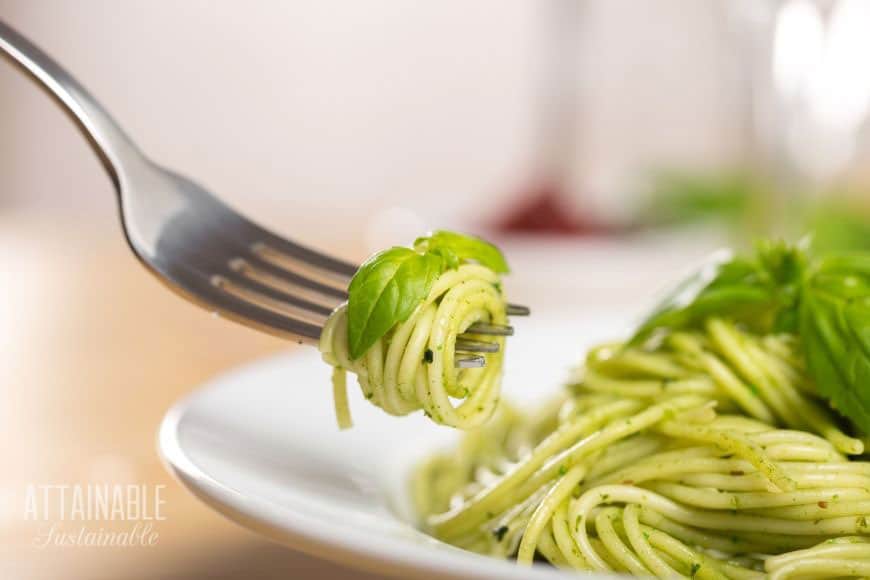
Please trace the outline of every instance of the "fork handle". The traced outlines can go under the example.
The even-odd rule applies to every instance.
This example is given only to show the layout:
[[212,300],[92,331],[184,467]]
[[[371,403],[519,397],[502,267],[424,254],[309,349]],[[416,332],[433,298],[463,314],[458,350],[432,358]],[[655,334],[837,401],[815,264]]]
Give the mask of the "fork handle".
[[99,102],[70,74],[52,58],[2,20],[0,20],[0,53],[24,72],[53,98],[73,120],[94,150],[115,185],[116,190],[120,191],[120,182],[125,168],[144,161],[144,156],[123,130]]

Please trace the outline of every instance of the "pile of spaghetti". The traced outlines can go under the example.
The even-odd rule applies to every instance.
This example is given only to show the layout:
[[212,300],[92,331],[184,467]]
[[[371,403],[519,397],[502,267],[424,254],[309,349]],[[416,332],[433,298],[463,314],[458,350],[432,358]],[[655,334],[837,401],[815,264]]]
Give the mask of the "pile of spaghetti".
[[[422,409],[433,422],[461,429],[478,428],[492,416],[498,405],[505,345],[504,336],[483,336],[473,332],[472,324],[504,325],[507,321],[506,303],[501,284],[501,275],[509,270],[503,256],[495,246],[476,237],[444,231],[436,231],[415,241],[413,248],[395,247],[376,254],[364,263],[350,283],[348,301],[336,308],[326,322],[320,338],[320,349],[324,361],[333,367],[332,381],[337,421],[341,429],[352,426],[347,394],[347,371],[355,375],[366,399],[392,415],[405,415]],[[457,340],[460,336],[465,341],[485,341],[495,349],[476,356],[484,361],[483,366],[470,369],[458,363]]]
[[[481,321],[498,324],[506,323],[506,303],[501,291],[498,275],[490,269],[474,264],[466,264],[440,275],[426,297],[407,319],[398,323],[354,361],[348,347],[348,304],[341,305],[328,319],[321,337],[321,350],[324,360],[333,366],[333,384],[339,425],[343,427],[351,425],[346,392],[346,371],[355,373],[365,398],[392,415],[403,415],[422,409],[436,423],[467,429],[479,426],[491,417],[499,400],[505,337],[484,337],[465,332],[471,324]],[[455,368],[457,336],[463,335],[472,339],[487,339],[498,346],[498,352],[485,353],[486,365],[480,368]]]
[[[824,361],[839,355],[832,346],[824,360],[811,351],[821,346],[806,337],[815,330],[829,347],[844,329],[863,319],[856,313],[831,321],[806,305],[824,293],[793,292],[798,318],[759,321],[764,308],[747,308],[744,300],[716,302],[716,308],[696,308],[725,287],[720,269],[712,281],[708,276],[691,299],[664,305],[649,321],[638,340],[594,348],[560,397],[538,413],[524,414],[503,406],[487,426],[466,435],[457,451],[433,457],[418,469],[414,483],[417,505],[427,531],[443,541],[476,552],[530,563],[537,559],[565,568],[661,577],[721,578],[870,577],[870,461],[861,460],[869,441],[862,432],[860,405],[870,388],[860,343],[829,367],[855,383],[834,384],[834,376],[822,386]],[[816,269],[812,281],[801,273],[799,285],[829,290]],[[855,406],[831,406],[854,395]],[[787,303],[777,289],[777,315]],[[858,296],[863,308],[870,306],[870,293]],[[822,397],[835,388],[859,390]],[[756,272],[781,271],[763,263]],[[792,328],[775,332],[776,325]]]

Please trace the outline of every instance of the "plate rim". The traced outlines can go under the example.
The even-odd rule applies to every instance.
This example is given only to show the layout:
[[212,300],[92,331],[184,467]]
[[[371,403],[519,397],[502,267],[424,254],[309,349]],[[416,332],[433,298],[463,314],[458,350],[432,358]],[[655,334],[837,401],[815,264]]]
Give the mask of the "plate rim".
[[[462,579],[475,578],[518,580],[553,580],[577,575],[578,571],[567,571],[541,566],[525,567],[512,562],[470,552],[444,544],[455,552],[446,557],[447,552],[440,552],[426,547],[401,544],[399,550],[394,542],[372,537],[351,527],[341,528],[292,511],[291,507],[278,505],[255,496],[248,496],[209,475],[187,454],[179,438],[179,429],[186,416],[199,400],[228,381],[252,372],[257,367],[273,364],[280,359],[296,358],[296,352],[285,352],[261,358],[224,371],[207,380],[174,404],[163,417],[157,433],[158,453],[167,471],[186,489],[201,501],[231,521],[272,541],[298,551],[354,569],[403,578],[419,577],[424,578]],[[608,579],[617,577],[605,574],[587,573],[586,578]]]

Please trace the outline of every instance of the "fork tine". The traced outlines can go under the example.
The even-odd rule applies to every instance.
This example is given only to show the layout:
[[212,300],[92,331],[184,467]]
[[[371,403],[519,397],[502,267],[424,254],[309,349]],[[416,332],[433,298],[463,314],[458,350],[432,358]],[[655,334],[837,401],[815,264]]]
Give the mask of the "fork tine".
[[[271,262],[259,261],[252,265],[248,264],[251,268],[264,270],[266,274],[275,278],[274,282],[288,282],[319,293],[326,294],[331,298],[327,305],[331,307],[337,306],[339,302],[347,299],[347,294],[345,290],[340,289],[318,283],[289,270],[275,266]],[[507,336],[513,335],[514,331],[512,326],[477,323],[467,329],[465,333]],[[527,315],[531,312],[527,306],[508,304],[507,313],[515,315]],[[485,345],[491,343],[482,343],[478,341],[467,341],[477,347],[477,352],[491,352],[482,349],[481,344]],[[320,298],[317,294],[314,298]]]
[[[284,256],[276,255],[273,249],[260,244],[255,244],[252,250],[256,255],[268,263],[288,272],[294,272],[295,269],[300,267],[305,268],[306,264],[300,263],[293,259],[289,260]],[[343,274],[336,275],[333,271],[330,276],[326,277],[325,281],[333,283],[336,289],[343,292],[342,298],[347,299],[346,289],[352,276],[346,276]],[[506,313],[511,316],[526,316],[530,315],[530,307],[517,304],[509,303],[506,308]],[[316,271],[311,274],[317,275]]]
[[[241,243],[247,244],[250,251],[258,258],[259,262],[289,273],[292,278],[306,279],[305,283],[297,282],[301,285],[320,291],[330,286],[342,293],[327,291],[323,293],[346,299],[346,289],[358,266],[293,242],[277,235],[234,212],[231,208],[227,207],[227,211],[220,220],[228,232],[243,232],[243,237],[233,236]],[[530,308],[524,305],[507,304],[507,314],[514,316],[529,316]],[[315,287],[306,285],[309,283],[320,285]],[[257,240],[251,244],[248,240]],[[320,284],[325,281],[328,285]],[[309,276],[320,280],[313,280]]]
[[462,352],[481,352],[494,353],[499,351],[499,344],[492,342],[472,340],[468,339],[458,338],[455,343],[455,350]]
[[213,313],[279,337],[300,343],[317,344],[321,333],[320,326],[256,304],[229,293],[213,283],[211,277],[190,268],[184,268],[177,264],[168,265],[155,263],[152,266],[163,275],[157,277],[166,283],[169,288],[191,301],[201,305]]
[[[221,307],[220,314],[228,318],[259,329],[282,338],[290,338],[299,343],[318,344],[322,326],[292,315],[299,312],[294,306],[284,302],[290,297],[249,279],[234,278],[230,275],[214,275],[207,280],[202,274],[190,269],[184,277],[175,276],[176,282],[185,281],[182,287],[169,285],[175,290],[196,301],[209,300],[207,307],[218,315],[214,309],[216,305]],[[486,365],[486,358],[479,355],[457,356],[453,361],[456,368],[480,368]],[[310,310],[300,312],[303,316],[315,314]],[[308,304],[302,308],[316,309],[317,305]]]
[[456,357],[454,360],[454,366],[457,368],[480,368],[485,366],[486,362],[485,356],[477,355],[470,355],[472,356]]
[[252,280],[288,295],[296,296],[302,299],[319,305],[331,311],[342,301],[343,297],[335,295],[341,291],[331,287],[330,294],[324,294],[318,286],[318,282],[309,279],[310,285],[302,285],[297,282],[299,274],[285,272],[284,270],[264,267],[260,263],[252,264],[250,260],[243,258],[235,258],[229,261],[229,268],[233,271],[238,273],[248,280]]
[[[258,226],[252,226],[263,231],[263,237],[268,237],[269,243],[258,242],[254,244],[251,250],[262,259],[273,263],[279,267],[285,266],[291,272],[300,266],[327,273],[327,279],[345,289],[353,276],[358,271],[358,266],[332,257],[299,245],[277,236]],[[530,316],[530,308],[527,306],[509,303],[507,307],[507,314],[515,316]],[[319,265],[318,260],[327,260],[330,266],[326,268]]]
[[333,309],[304,299],[271,286],[262,283],[252,278],[228,273],[220,276],[232,285],[243,291],[249,290],[263,297],[298,309],[302,312],[313,316],[313,320],[322,325],[326,318],[332,313]]
[[300,273],[315,280],[342,290],[347,288],[351,277],[344,271],[339,272],[329,269],[322,268],[300,259],[278,251],[268,244],[261,242],[255,242],[250,247],[250,251],[263,260],[281,269]]
[[221,213],[219,226],[226,231],[241,233],[240,239],[257,248],[267,247],[278,253],[287,255],[314,268],[327,272],[331,272],[345,276],[352,276],[356,271],[357,267],[351,264],[315,250],[288,240],[275,234],[247,219],[225,204],[218,202],[225,206],[226,211]]
[[271,334],[302,344],[306,343],[316,345],[319,341],[321,330],[320,326],[299,320],[263,307],[258,306],[237,297],[231,296],[229,300],[235,304],[231,307],[224,310],[222,315],[228,318]]
[[[247,269],[255,271],[254,275],[245,275],[245,282],[258,292],[272,299],[287,302],[293,305],[328,316],[341,300],[346,299],[346,293],[334,288],[326,287],[292,272],[281,269],[275,270],[270,268],[270,264],[264,262],[252,265],[243,259],[233,259],[230,264],[231,270],[242,273]],[[461,351],[474,352],[498,352],[498,345],[494,343],[464,339],[462,334],[457,343],[457,349]],[[513,328],[509,326],[477,323],[467,329],[465,333],[508,336],[513,334]],[[290,292],[298,292],[300,288],[292,289],[286,287],[287,283],[301,287],[303,291],[310,290],[309,296],[320,303],[315,303],[296,296]],[[326,297],[319,293],[324,288],[328,288],[332,296]],[[304,280],[307,287],[300,284],[297,280]],[[256,273],[258,269],[267,271]],[[263,278],[262,274],[266,274],[267,278]]]
[[503,325],[498,325],[478,322],[471,325],[466,329],[466,333],[486,335],[507,336],[513,335],[514,331],[513,326]]
[[[297,294],[302,299],[331,309],[346,298],[346,292],[333,286],[319,282],[299,273],[279,268],[261,259],[251,251],[251,243],[245,243],[240,232],[227,229],[213,230],[228,220],[218,219],[211,222],[207,228],[197,227],[197,215],[183,214],[173,220],[173,226],[185,232],[186,238],[162,237],[158,243],[158,250],[167,255],[175,256],[181,263],[197,270],[202,275],[223,274],[229,265],[230,270],[263,283],[283,292]],[[249,268],[262,275],[252,277]],[[246,222],[240,217],[240,223]]]
[[[225,274],[211,276],[211,285],[225,292],[228,297],[247,304],[264,311],[280,315],[290,316],[293,322],[321,325],[331,310],[284,293],[250,278]],[[456,352],[496,352],[500,349],[498,344],[481,341],[473,341],[460,339],[456,341]],[[485,357],[475,354],[464,356],[457,356],[454,360],[454,367],[459,368],[480,368],[486,365]],[[319,336],[320,326],[316,326]]]
[[307,323],[315,324],[321,327],[325,319],[324,315],[289,302],[266,287],[265,292],[261,292],[262,288],[255,288],[256,284],[250,284],[249,280],[236,279],[223,275],[213,275],[210,280],[213,285],[230,295],[265,308]]
[[262,242],[265,246],[274,251],[291,257],[309,264],[320,269],[337,273],[346,276],[353,276],[358,267],[350,263],[298,244],[297,244],[265,230],[268,238]]
[[508,303],[506,310],[506,314],[514,316],[526,316],[530,315],[530,308],[526,306]]
[[[254,253],[252,245],[244,246],[238,235],[230,235],[222,230],[222,238],[219,243],[214,237],[205,237],[201,241],[172,249],[177,253],[182,252],[186,256],[183,262],[198,269],[200,274],[208,278],[210,274],[218,274],[233,282],[234,288],[249,295],[235,298],[258,303],[262,306],[270,304],[273,310],[283,311],[289,307],[292,313],[305,319],[312,314],[318,317],[314,323],[323,324],[322,317],[327,315],[343,301],[347,299],[347,291],[317,281],[297,272],[278,266]],[[468,328],[466,333],[509,336],[513,333],[512,327],[479,323]],[[238,277],[227,275],[234,272]],[[235,253],[236,258],[227,258]]]
[[333,306],[347,299],[347,291],[329,285],[318,282],[296,272],[281,268],[276,266],[270,262],[263,260],[255,254],[251,253],[241,259],[245,263],[254,269],[265,273],[277,280],[282,280],[286,282],[312,291],[320,295],[331,298],[330,302]]

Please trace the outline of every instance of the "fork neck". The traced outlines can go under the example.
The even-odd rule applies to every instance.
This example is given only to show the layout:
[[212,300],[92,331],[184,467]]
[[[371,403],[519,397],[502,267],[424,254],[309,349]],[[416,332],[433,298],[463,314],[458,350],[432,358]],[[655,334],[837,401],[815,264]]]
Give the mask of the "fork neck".
[[5,56],[54,99],[73,120],[87,140],[107,171],[119,193],[124,172],[136,165],[147,162],[143,154],[100,103],[67,71],[38,47],[0,19],[0,55]]

